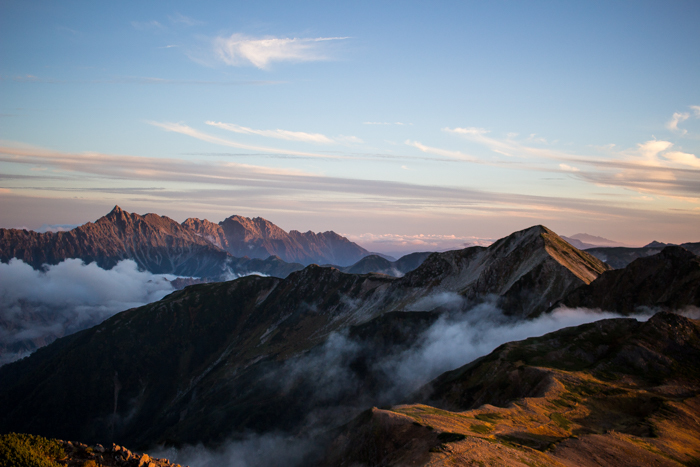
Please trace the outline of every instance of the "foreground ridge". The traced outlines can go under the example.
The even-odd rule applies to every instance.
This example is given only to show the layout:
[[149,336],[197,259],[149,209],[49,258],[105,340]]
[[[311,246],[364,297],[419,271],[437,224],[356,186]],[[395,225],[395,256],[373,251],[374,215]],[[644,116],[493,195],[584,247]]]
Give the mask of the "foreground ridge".
[[414,398],[414,403],[367,411],[344,427],[328,449],[325,465],[442,465],[579,466],[697,465],[700,455],[700,347],[700,322],[669,313],[659,313],[645,323],[630,319],[611,319],[557,331],[541,337],[505,344],[490,354],[458,369],[444,374],[422,389]]

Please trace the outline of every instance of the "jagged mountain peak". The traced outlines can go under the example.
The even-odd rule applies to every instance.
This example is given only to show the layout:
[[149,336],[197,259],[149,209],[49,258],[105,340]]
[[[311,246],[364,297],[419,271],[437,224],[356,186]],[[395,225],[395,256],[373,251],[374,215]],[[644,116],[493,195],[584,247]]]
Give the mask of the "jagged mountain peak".
[[574,247],[553,231],[543,225],[536,225],[512,234],[499,240],[488,248],[491,255],[498,257],[521,256],[525,253],[535,259],[534,251],[539,251],[546,254],[568,269],[587,285],[601,273],[609,269],[604,263],[593,256]]
[[108,214],[108,215],[113,214],[118,214],[124,211],[117,205],[116,204],[112,210]]

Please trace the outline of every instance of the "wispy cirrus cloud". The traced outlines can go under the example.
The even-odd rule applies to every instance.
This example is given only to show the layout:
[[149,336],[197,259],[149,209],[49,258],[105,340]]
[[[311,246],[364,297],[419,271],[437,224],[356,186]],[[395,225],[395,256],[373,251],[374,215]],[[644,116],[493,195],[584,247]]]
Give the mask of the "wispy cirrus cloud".
[[211,135],[200,131],[186,125],[180,123],[162,122],[147,122],[150,124],[158,127],[170,132],[174,132],[186,135],[200,140],[219,145],[243,149],[259,151],[267,153],[286,154],[307,157],[331,159],[349,159],[349,156],[333,155],[291,150],[258,146],[250,145],[237,142]]
[[194,19],[190,17],[184,15],[178,12],[172,15],[168,15],[168,19],[174,24],[181,24],[187,26],[195,26],[204,25],[205,22]]
[[528,141],[520,141],[513,138],[496,138],[488,135],[488,131],[481,128],[444,128],[443,131],[463,137],[468,140],[484,146],[496,153],[520,159],[532,165],[539,165],[546,171],[546,160],[558,161],[559,169],[581,180],[600,185],[622,187],[642,193],[650,193],[673,197],[684,197],[688,200],[698,201],[700,194],[700,160],[696,155],[675,150],[672,142],[660,140],[650,140],[625,150],[615,150],[614,145],[607,148],[607,157],[584,155],[577,155],[554,149],[530,145]]
[[292,141],[331,144],[339,142],[349,142],[360,143],[363,141],[358,138],[353,136],[340,136],[336,138],[331,138],[325,135],[318,133],[312,133],[284,130],[280,129],[270,130],[258,130],[231,123],[227,123],[208,121],[205,124],[240,134],[251,134],[271,138]]
[[330,58],[325,47],[329,42],[348,39],[348,37],[293,38],[268,36],[261,38],[257,38],[237,33],[227,37],[218,37],[213,40],[214,53],[220,61],[231,66],[242,66],[251,65],[263,70],[269,68],[273,62],[303,62],[327,60]]

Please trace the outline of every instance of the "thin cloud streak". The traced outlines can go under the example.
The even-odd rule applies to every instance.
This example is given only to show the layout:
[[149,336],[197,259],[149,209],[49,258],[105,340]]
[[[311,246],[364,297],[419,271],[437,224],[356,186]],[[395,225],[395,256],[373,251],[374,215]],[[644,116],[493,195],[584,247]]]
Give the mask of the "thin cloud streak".
[[278,129],[274,130],[257,130],[231,123],[226,123],[210,121],[206,121],[205,124],[240,134],[252,134],[270,138],[292,141],[297,141],[317,143],[323,143],[330,144],[335,142],[332,139],[322,134],[291,131]]
[[168,15],[168,19],[174,24],[181,24],[187,26],[198,26],[206,24],[205,22],[193,19],[178,12],[173,15]]
[[349,39],[346,37],[296,38],[280,38],[272,36],[267,36],[263,38],[255,38],[239,33],[226,37],[218,37],[214,39],[213,44],[214,52],[220,61],[231,66],[240,66],[251,65],[264,70],[268,69],[273,62],[303,62],[329,60],[328,56],[323,53],[322,45],[327,42]]
[[249,145],[221,138],[201,132],[186,125],[178,123],[160,122],[146,122],[166,131],[180,133],[207,142],[220,145],[270,153],[286,154],[316,158],[331,159],[352,159],[351,157],[334,155],[322,154],[282,149],[264,147]]
[[471,162],[480,162],[478,158],[468,155],[462,153],[458,151],[454,151],[441,149],[427,146],[420,143],[421,142],[407,140],[405,143],[406,145],[414,147],[426,153],[430,153],[459,160]]

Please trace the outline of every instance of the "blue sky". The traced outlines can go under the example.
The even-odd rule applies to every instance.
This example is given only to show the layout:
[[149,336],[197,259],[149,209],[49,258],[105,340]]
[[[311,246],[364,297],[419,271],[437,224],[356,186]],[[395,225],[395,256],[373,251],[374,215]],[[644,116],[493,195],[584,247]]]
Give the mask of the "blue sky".
[[334,230],[373,247],[413,241],[418,249],[499,237],[534,224],[543,224],[566,236],[583,231],[628,243],[700,241],[700,2],[314,2],[0,2],[0,8],[0,226],[37,228],[44,224],[76,224],[96,219],[117,204],[131,212],[165,214],[179,221],[192,216],[218,221],[232,214],[264,217],[289,230]]

